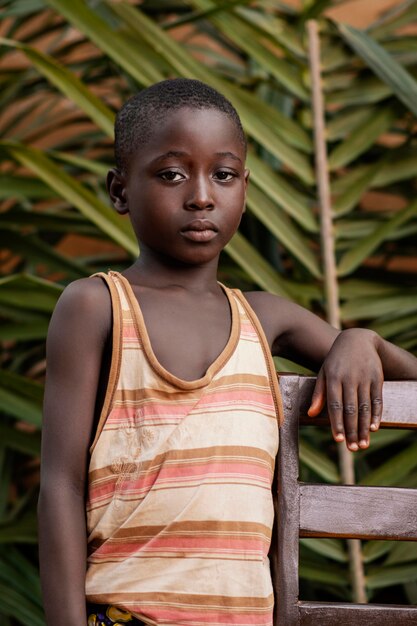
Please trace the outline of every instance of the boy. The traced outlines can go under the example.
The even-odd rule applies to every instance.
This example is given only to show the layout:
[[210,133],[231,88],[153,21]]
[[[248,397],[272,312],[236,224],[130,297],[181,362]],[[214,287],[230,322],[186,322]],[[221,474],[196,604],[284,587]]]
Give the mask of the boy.
[[48,337],[48,363],[43,440],[42,483],[39,505],[42,584],[48,625],[157,624],[231,624],[272,625],[273,597],[267,556],[273,516],[271,488],[281,415],[279,395],[271,355],[282,355],[320,371],[310,413],[319,413],[327,397],[334,437],[353,450],[369,446],[369,430],[377,430],[382,413],[382,377],[417,378],[417,359],[363,329],[339,332],[301,307],[261,291],[243,295],[220,285],[216,278],[219,255],[238,227],[244,207],[249,173],[245,168],[246,142],[237,112],[223,96],[197,80],[167,80],[141,92],[124,106],[116,119],[116,168],[108,174],[108,190],[116,211],[129,215],[141,249],[140,258],[124,272],[77,281],[66,289],[55,310]]

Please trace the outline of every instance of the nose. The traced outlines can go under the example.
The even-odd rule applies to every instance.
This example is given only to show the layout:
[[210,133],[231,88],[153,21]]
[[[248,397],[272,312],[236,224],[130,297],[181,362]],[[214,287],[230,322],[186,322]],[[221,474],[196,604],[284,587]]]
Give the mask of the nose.
[[189,187],[189,195],[185,202],[185,208],[188,210],[209,210],[214,208],[214,201],[210,182],[205,176],[200,176],[192,181]]

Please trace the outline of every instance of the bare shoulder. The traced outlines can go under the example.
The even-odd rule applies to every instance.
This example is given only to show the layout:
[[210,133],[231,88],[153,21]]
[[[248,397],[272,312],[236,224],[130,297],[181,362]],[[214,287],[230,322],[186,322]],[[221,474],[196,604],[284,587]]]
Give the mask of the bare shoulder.
[[310,311],[295,303],[282,297],[260,291],[258,292],[246,292],[244,295],[255,312],[261,324],[273,355],[287,358],[312,369],[317,369],[322,363],[339,332]]
[[273,343],[282,336],[291,331],[297,322],[297,318],[304,310],[303,308],[291,301],[283,297],[261,291],[244,292],[245,297],[255,312],[259,320],[270,345],[272,347]]
[[52,317],[48,337],[49,343],[58,333],[61,339],[70,333],[83,336],[88,340],[95,338],[105,341],[110,330],[112,316],[110,295],[106,286],[100,278],[84,278],[73,282],[66,287],[58,301]]

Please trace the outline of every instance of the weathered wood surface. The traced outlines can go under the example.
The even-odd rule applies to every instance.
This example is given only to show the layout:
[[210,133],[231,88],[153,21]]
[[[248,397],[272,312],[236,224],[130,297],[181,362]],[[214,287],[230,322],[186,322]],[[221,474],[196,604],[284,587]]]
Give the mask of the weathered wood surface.
[[[280,429],[280,447],[278,457],[278,491],[277,524],[278,546],[277,555],[271,555],[274,566],[274,586],[276,598],[275,626],[356,626],[360,624],[372,626],[417,625],[417,606],[365,605],[299,601],[298,559],[299,555],[299,536],[337,536],[359,538],[377,537],[385,539],[417,540],[417,490],[382,487],[311,485],[299,484],[298,441],[299,423],[314,425],[329,423],[325,414],[316,419],[308,418],[307,413],[315,383],[314,378],[290,375],[279,377],[285,415],[284,423]],[[381,427],[408,428],[417,428],[417,382],[385,382],[384,387],[384,407]]]
[[[416,626],[417,622],[417,607],[412,607],[389,605],[371,605],[307,602],[299,602],[300,626],[357,626],[361,624],[366,626],[370,625],[381,626],[395,626],[412,625]],[[286,626],[285,620],[278,626]]]
[[278,511],[277,518],[278,540],[278,571],[275,580],[276,611],[275,618],[278,625],[293,626],[299,624],[299,617],[297,604],[299,593],[298,571],[299,553],[299,488],[298,483],[299,473],[298,450],[298,426],[299,404],[298,382],[292,377],[281,379],[281,390],[283,405],[286,417],[283,425],[280,429],[280,441],[278,463]]
[[300,537],[344,537],[364,539],[417,540],[417,489],[376,487],[321,485],[300,484]]

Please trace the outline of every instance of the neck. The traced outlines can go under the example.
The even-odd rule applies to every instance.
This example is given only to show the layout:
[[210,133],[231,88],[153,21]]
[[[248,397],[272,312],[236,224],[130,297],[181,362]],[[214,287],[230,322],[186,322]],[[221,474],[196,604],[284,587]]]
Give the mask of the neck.
[[217,279],[218,257],[209,262],[201,265],[191,265],[185,264],[157,256],[142,247],[140,257],[124,273],[133,283],[148,287],[161,288],[166,288],[172,286],[181,287],[188,290],[205,292],[218,289]]

